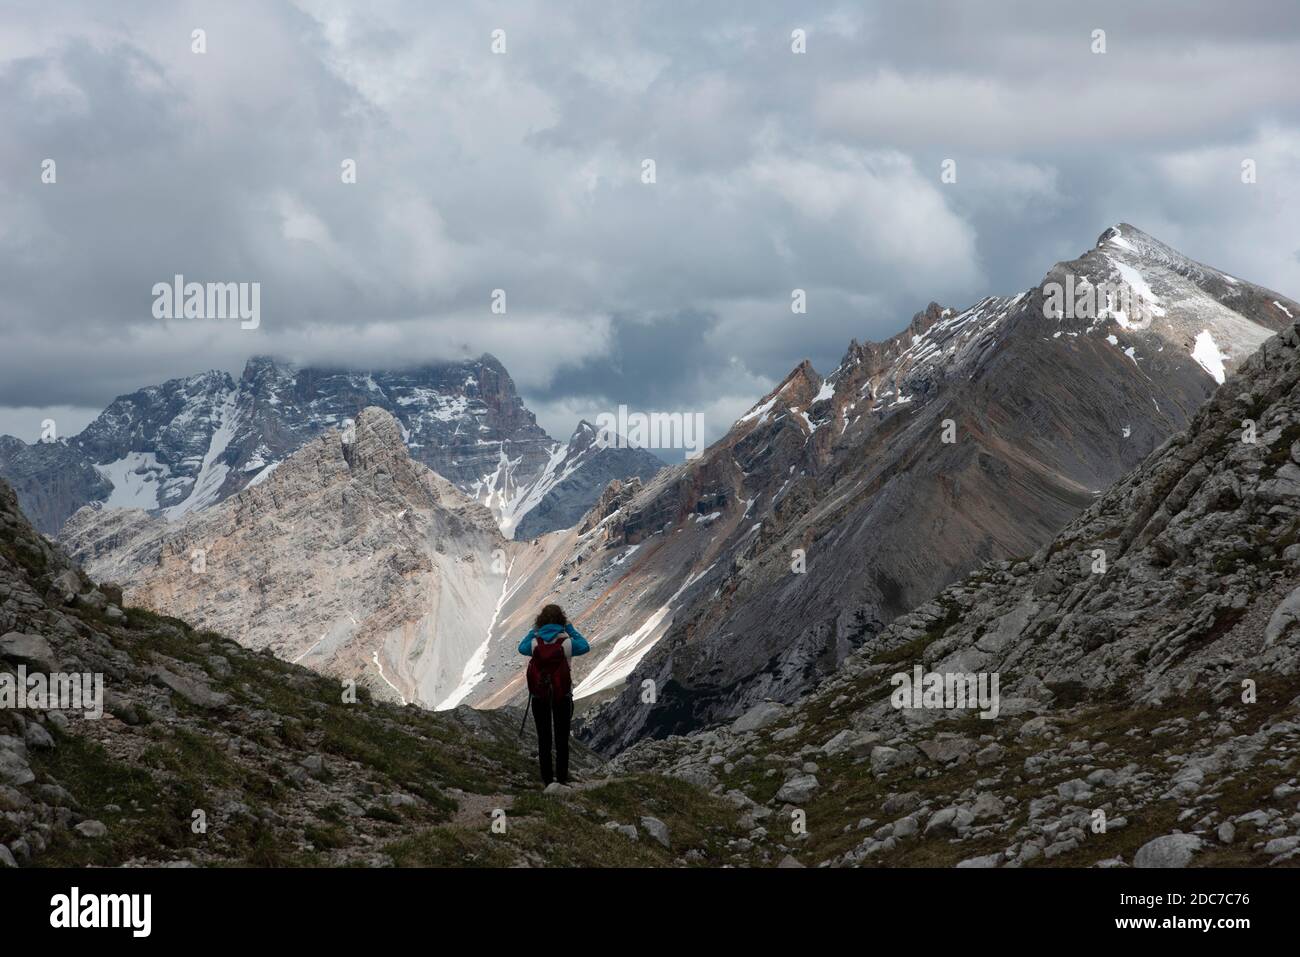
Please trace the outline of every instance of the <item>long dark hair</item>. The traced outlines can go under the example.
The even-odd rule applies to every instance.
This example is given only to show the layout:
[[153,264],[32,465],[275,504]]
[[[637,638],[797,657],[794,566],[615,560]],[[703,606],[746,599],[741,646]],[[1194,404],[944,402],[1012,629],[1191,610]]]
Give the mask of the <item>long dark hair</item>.
[[548,604],[541,609],[534,622],[534,628],[539,629],[547,625],[555,625],[564,626],[568,625],[568,620],[562,608],[555,604]]

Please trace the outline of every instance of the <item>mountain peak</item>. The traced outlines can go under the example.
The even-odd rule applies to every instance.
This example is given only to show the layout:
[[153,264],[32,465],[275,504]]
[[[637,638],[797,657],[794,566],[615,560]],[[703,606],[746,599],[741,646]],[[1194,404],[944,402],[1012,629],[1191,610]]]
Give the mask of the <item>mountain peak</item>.
[[769,395],[769,397],[779,396],[788,403],[798,405],[803,403],[807,395],[816,393],[821,384],[822,378],[809,359],[804,358]]
[[909,324],[909,330],[915,334],[922,334],[946,315],[953,311],[932,300],[925,309],[916,313]]
[[1195,262],[1179,251],[1129,223],[1121,222],[1110,227],[1099,236],[1094,248],[1113,255],[1167,265]]
[[1205,265],[1129,223],[1122,222],[1108,228],[1099,237],[1091,253],[1101,253],[1113,261],[1138,267],[1153,267],[1176,273],[1199,284],[1210,282],[1240,285],[1240,281],[1213,267]]
[[394,415],[379,406],[368,406],[358,413],[352,431],[354,444],[369,451],[390,450],[400,450],[403,455],[407,455],[402,436],[401,428]]
[[1136,227],[1126,222],[1119,222],[1109,227],[1101,233],[1095,244],[1098,248],[1108,241],[1121,240],[1153,241],[1153,237]]

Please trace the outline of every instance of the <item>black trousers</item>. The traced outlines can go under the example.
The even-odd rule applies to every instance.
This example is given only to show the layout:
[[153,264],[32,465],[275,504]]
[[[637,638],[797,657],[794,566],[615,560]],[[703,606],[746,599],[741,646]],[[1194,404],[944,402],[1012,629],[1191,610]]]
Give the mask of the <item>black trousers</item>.
[[[544,785],[556,780],[563,784],[568,782],[569,741],[570,725],[573,709],[573,699],[568,696],[552,701],[545,697],[533,696],[532,707],[537,732],[540,769]],[[552,746],[554,746],[554,771],[552,761]]]

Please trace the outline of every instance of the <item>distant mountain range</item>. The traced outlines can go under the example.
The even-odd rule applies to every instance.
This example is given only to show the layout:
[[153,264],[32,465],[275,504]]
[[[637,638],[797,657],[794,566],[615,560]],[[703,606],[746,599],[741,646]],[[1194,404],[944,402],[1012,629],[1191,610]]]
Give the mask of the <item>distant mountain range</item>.
[[[364,415],[370,437],[402,433],[405,441],[381,441],[383,468],[341,467],[346,430],[330,432],[289,459],[267,441],[261,471],[283,461],[284,481],[168,524],[139,512],[85,511],[65,528],[64,543],[93,576],[126,585],[128,598],[325,670],[364,675],[375,692],[434,706],[494,707],[523,701],[517,643],[542,602],[562,603],[594,646],[576,665],[583,734],[600,752],[616,753],[639,739],[687,732],[733,719],[767,698],[792,703],[901,616],[985,562],[1029,556],[1177,431],[1250,354],[1300,312],[1290,299],[1191,260],[1128,224],[1118,224],[1079,258],[1052,266],[1039,285],[1010,297],[988,297],[963,310],[932,304],[891,340],[852,344],[826,377],[803,361],[697,460],[605,484],[574,519],[582,501],[554,491],[591,468],[583,459],[606,454],[582,426],[564,453],[529,440],[532,416],[470,415],[494,432],[482,458],[438,451],[414,433],[399,386],[350,378],[349,398],[388,397]],[[456,486],[428,499],[429,477],[394,482],[425,464]],[[450,385],[424,401],[419,421],[442,422]],[[185,563],[194,546],[225,556],[194,577]],[[524,530],[530,520],[551,533],[509,542],[501,531]],[[443,448],[466,427],[450,424],[437,434]],[[318,415],[340,422],[358,410],[332,407]],[[288,385],[265,393],[288,405]],[[361,615],[343,599],[362,595]],[[293,392],[313,396],[298,375]],[[519,452],[500,451],[507,433]]]
[[595,446],[593,427],[581,422],[567,446],[549,437],[522,402],[506,369],[487,354],[473,360],[432,364],[401,371],[355,371],[301,368],[266,357],[251,358],[238,381],[217,371],[176,379],[117,398],[81,433],[55,442],[28,444],[11,436],[0,437],[0,475],[13,484],[23,508],[39,530],[53,535],[79,507],[96,502],[108,508],[139,508],[174,519],[211,506],[264,479],[290,454],[327,429],[339,425],[369,405],[386,409],[397,419],[410,454],[491,510],[505,535],[533,536],[576,523],[612,479],[653,475],[664,464],[646,449]]
[[[306,443],[257,486],[174,521],[138,510],[83,509],[68,529],[99,530],[107,569],[144,571],[136,588],[153,606],[193,610],[221,633],[141,609],[110,584],[95,585],[58,547],[33,530],[0,480],[0,678],[62,669],[108,675],[102,722],[47,708],[0,708],[0,866],[288,865],[1085,867],[1294,866],[1300,851],[1294,756],[1300,741],[1300,329],[1290,321],[1242,364],[1225,332],[1230,320],[1164,343],[1174,371],[1208,333],[1225,359],[1224,380],[1189,421],[1028,555],[984,564],[863,639],[830,674],[784,702],[756,699],[729,726],[637,741],[606,763],[576,745],[580,784],[538,794],[530,737],[518,709],[428,711],[378,702],[457,679],[452,700],[513,695],[492,683],[494,659],[518,634],[499,623],[520,594],[566,588],[584,623],[656,587],[637,557],[661,540],[726,540],[728,510],[809,529],[798,508],[695,492],[704,508],[667,522],[640,507],[690,479],[687,467],[650,484],[613,482],[578,527],[527,542],[505,540],[489,510],[410,457],[395,417],[375,406]],[[580,688],[617,690],[619,673],[643,681],[697,640],[723,666],[753,641],[800,637],[798,589],[756,590],[736,572],[761,565],[761,553],[733,554],[725,578],[682,568],[667,602],[630,638],[583,625],[597,643]],[[935,343],[999,367],[997,338],[1017,335],[1013,307],[984,313],[931,310],[896,342],[821,380],[806,367],[744,417],[714,456],[753,466],[786,419],[810,436],[853,432],[852,394],[893,407],[901,357]],[[898,677],[1002,679],[989,702],[899,697]],[[1114,330],[1069,327],[1061,335],[1024,336],[1072,355],[1105,356],[1102,342],[1139,362],[1158,339],[1108,342]],[[773,619],[742,634],[711,634],[696,594],[730,614],[740,595]],[[958,421],[984,429],[976,458],[1020,418],[1004,418],[1009,398]],[[370,685],[379,695],[340,696],[340,684],[248,648],[249,643]],[[961,513],[997,499],[966,470],[948,507]],[[836,541],[810,532],[802,588]],[[1172,280],[1147,268],[1142,276],[1176,322]],[[928,402],[987,367],[956,362]],[[691,717],[686,687],[659,686],[681,724]],[[200,792],[216,826],[197,836],[188,823]],[[595,716],[631,730],[620,695]],[[1024,467],[1006,470],[1010,496],[1030,491]],[[660,727],[670,719],[640,684],[638,699]],[[895,467],[925,486],[924,453]],[[914,514],[915,538],[933,542],[934,515]],[[877,555],[870,553],[841,580],[868,579]],[[1098,406],[1082,404],[1080,427],[1091,435]],[[497,807],[510,809],[509,829],[486,826]],[[872,361],[875,369],[850,387],[845,372]],[[1135,438],[1134,413],[1147,402],[1115,411]],[[1076,432],[1034,448],[1074,448]],[[157,544],[146,562],[125,543]],[[789,828],[801,810],[814,827]],[[1045,499],[1026,496],[1024,518]],[[1295,315],[1291,299],[1267,302]],[[885,494],[888,475],[864,499]]]

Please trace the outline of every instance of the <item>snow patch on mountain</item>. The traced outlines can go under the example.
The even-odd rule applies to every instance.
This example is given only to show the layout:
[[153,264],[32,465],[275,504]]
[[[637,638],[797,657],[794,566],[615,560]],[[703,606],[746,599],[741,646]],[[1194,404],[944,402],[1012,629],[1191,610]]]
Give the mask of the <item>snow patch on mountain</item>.
[[[1130,265],[1111,256],[1111,261],[1125,284],[1140,305],[1143,316],[1161,317],[1168,313],[1142,273]],[[1113,308],[1110,313],[1124,329],[1133,328],[1125,311]]]
[[236,433],[239,422],[239,393],[235,390],[230,390],[216,413],[219,423],[210,440],[208,450],[203,459],[199,474],[190,493],[181,504],[164,509],[163,513],[170,521],[218,502],[230,467],[220,460],[227,450]]
[[620,638],[611,650],[579,684],[574,691],[575,699],[589,696],[623,682],[641,660],[667,631],[672,623],[673,603],[690,587],[707,575],[715,566],[711,565],[700,572],[690,575],[674,594],[647,619],[637,630]]
[[513,557],[507,567],[500,594],[497,601],[483,641],[473,652],[465,663],[459,684],[440,702],[435,705],[435,710],[447,710],[458,706],[487,676],[486,665],[489,653],[492,647],[495,630],[503,608],[513,592],[518,589],[523,582],[517,583],[514,590],[510,589],[510,577],[514,563]]
[[583,463],[579,460],[569,461],[569,448],[556,442],[540,476],[528,486],[516,490],[514,495],[494,509],[498,516],[499,527],[505,537],[511,538],[520,520],[539,504],[552,489],[573,474]]
[[94,466],[97,471],[113,485],[113,492],[103,504],[107,508],[154,510],[158,508],[158,500],[162,480],[171,475],[168,467],[158,462],[156,454],[151,452],[130,452],[125,456],[108,464]]
[[1217,383],[1222,384],[1225,380],[1225,361],[1226,357],[1219,349],[1211,333],[1207,330],[1203,330],[1198,334],[1191,354],[1193,359],[1213,377]]

